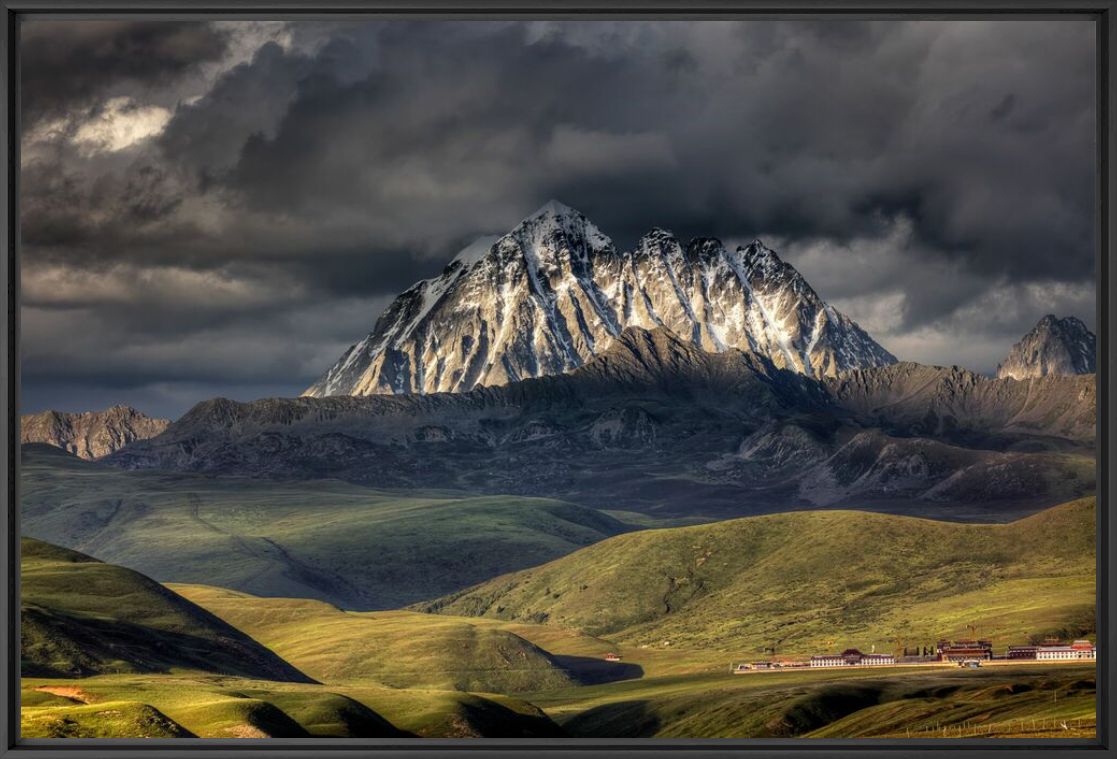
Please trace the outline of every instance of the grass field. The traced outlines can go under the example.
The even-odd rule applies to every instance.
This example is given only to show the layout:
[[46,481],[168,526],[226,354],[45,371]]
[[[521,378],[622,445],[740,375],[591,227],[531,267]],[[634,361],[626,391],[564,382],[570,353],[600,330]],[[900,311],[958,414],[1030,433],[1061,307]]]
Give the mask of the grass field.
[[159,581],[214,584],[264,596],[316,598],[354,609],[388,609],[435,597],[516,569],[533,566],[631,528],[602,512],[554,500],[503,496],[467,497],[454,493],[380,491],[331,480],[287,483],[151,471],[129,472],[82,460],[46,446],[24,446],[21,507],[23,533],[135,569]]
[[441,613],[556,625],[615,640],[632,647],[701,649],[721,652],[727,657],[758,656],[773,652],[802,656],[852,646],[889,652],[902,645],[928,645],[942,637],[963,637],[974,624],[979,634],[1021,643],[1034,634],[1082,635],[1094,630],[1095,568],[1094,498],[1086,498],[1004,525],[959,524],[862,512],[835,511],[797,512],[687,527],[646,530],[609,539],[539,567],[513,573],[417,608]]
[[[493,671],[439,688],[428,680],[422,690],[393,687],[363,672],[347,679],[352,687],[344,691],[312,680],[274,652],[205,609],[139,573],[26,537],[22,542],[22,733],[28,737],[336,737],[412,735],[547,736],[561,731],[531,704],[499,694],[479,695],[453,689],[502,690],[524,674],[512,667],[525,657],[542,670],[520,688],[568,685],[567,675],[550,663],[549,655],[513,634],[479,628],[471,647],[457,653],[463,659],[485,660]],[[464,636],[454,639],[451,620],[424,615],[432,620],[433,646],[447,645],[452,654]],[[351,618],[323,602],[300,599],[284,602],[290,615],[311,608]],[[439,651],[428,649],[427,671],[438,672]],[[369,650],[381,650],[373,636],[361,641]],[[315,640],[313,627],[303,627],[303,639]],[[350,616],[359,626],[365,623],[359,614]],[[237,598],[247,607],[253,596]],[[487,674],[491,682],[477,680]]]
[[317,680],[332,683],[372,682],[392,687],[512,693],[565,687],[575,682],[560,662],[545,649],[495,623],[402,611],[349,613],[313,600],[261,598],[210,586],[170,585],[173,590],[233,624]]
[[[447,737],[543,737],[561,734],[561,730],[539,710],[527,702],[505,696],[443,691],[395,689],[372,684],[343,686],[286,683],[183,673],[163,675],[101,675],[78,680],[23,678],[22,687],[24,703],[21,713],[24,736],[31,737],[61,737],[90,734],[123,737],[164,737],[163,729],[179,730],[198,737],[377,737],[408,736]],[[41,687],[72,693],[65,703],[40,700]],[[174,726],[154,729],[143,717],[156,711]]]
[[[307,598],[270,598],[199,584],[158,585],[140,574],[34,541],[24,541],[24,614],[67,623],[30,627],[22,693],[22,733],[29,737],[374,737],[405,736],[448,737],[1087,737],[1095,734],[1095,669],[1079,663],[1015,664],[972,670],[938,666],[788,671],[731,675],[730,663],[761,658],[770,640],[782,655],[836,650],[852,645],[889,650],[898,642],[965,634],[972,623],[1003,645],[1052,630],[1093,630],[1093,503],[1086,499],[1007,525],[963,525],[849,512],[812,512],[639,532],[615,538],[548,564],[484,584],[430,613],[407,610],[353,612]],[[231,651],[267,657],[318,682],[283,682],[250,668],[216,667],[206,658]],[[444,613],[479,598],[490,604],[465,616]],[[180,634],[195,635],[199,647],[183,646]],[[620,653],[623,662],[604,662],[608,652]]]
[[725,673],[660,677],[525,696],[543,708],[572,735],[584,737],[891,737],[910,732],[913,737],[939,737],[944,726],[952,737],[987,737],[1026,727],[1065,737],[1092,737],[1095,726],[1094,666],[1090,665],[1010,666],[973,671],[949,668],[912,667],[873,671],[862,670],[794,671],[733,676]]
[[[375,682],[396,687],[489,690],[509,692],[537,691],[651,676],[723,672],[727,661],[722,651],[700,649],[639,649],[568,628],[478,617],[455,617],[402,610],[374,612],[346,612],[321,602],[303,599],[263,598],[211,586],[170,584],[171,589],[238,628],[317,680],[333,683]],[[622,653],[620,663],[604,661],[606,653]]]
[[[398,735],[437,737],[767,737],[924,737],[928,738],[1045,737],[1093,737],[1096,724],[1095,669],[1078,663],[968,669],[923,667],[876,670],[797,671],[736,676],[724,672],[652,677],[528,694],[517,697],[432,690],[395,689],[369,684],[307,685],[199,675],[104,675],[76,680],[25,678],[23,682],[23,730],[27,737],[105,736],[124,737],[188,735],[203,737],[387,737]],[[69,694],[56,697],[42,688]]]

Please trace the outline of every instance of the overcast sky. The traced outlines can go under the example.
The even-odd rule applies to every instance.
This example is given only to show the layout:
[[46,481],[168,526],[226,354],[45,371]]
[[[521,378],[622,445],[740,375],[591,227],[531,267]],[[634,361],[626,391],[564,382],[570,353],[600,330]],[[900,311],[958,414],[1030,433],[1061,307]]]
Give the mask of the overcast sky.
[[22,410],[86,410],[121,403],[173,418],[203,398],[296,395],[371,329],[380,310],[413,280],[437,274],[457,250],[479,235],[504,232],[551,197],[580,209],[623,249],[653,226],[735,242],[759,237],[802,272],[820,294],[902,359],[991,371],[1018,338],[1046,313],[1078,316],[1094,328],[1095,44],[1090,21],[1067,19],[1038,21],[456,22],[291,22],[28,21],[22,35]]

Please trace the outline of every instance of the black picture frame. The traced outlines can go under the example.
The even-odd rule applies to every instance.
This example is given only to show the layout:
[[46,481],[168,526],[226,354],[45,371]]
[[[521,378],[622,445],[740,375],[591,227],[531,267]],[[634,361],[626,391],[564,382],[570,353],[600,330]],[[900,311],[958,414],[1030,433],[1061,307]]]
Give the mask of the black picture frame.
[[[658,756],[721,757],[744,754],[757,759],[782,759],[799,756],[838,759],[887,755],[934,758],[1117,756],[1113,722],[1117,711],[1112,694],[1117,686],[1117,615],[1112,548],[1117,542],[1112,486],[1113,453],[1117,428],[1110,402],[1117,390],[1117,313],[1109,300],[1117,290],[1117,267],[1112,266],[1113,230],[1117,221],[1117,170],[1111,160],[1117,137],[1114,50],[1117,46],[1117,0],[697,0],[325,0],[208,0],[0,0],[4,17],[0,37],[4,64],[2,110],[4,188],[0,214],[4,251],[0,288],[4,317],[0,403],[6,424],[0,444],[0,462],[6,482],[0,560],[5,597],[0,614],[0,678],[3,682],[0,756],[89,757],[149,756],[166,758],[263,756],[290,759],[306,757],[408,757],[412,759],[456,754],[515,756],[537,754],[553,759],[599,755],[628,759],[647,754]],[[769,739],[606,739],[253,739],[19,740],[19,731],[19,311],[19,23],[25,17],[65,18],[158,16],[175,19],[265,17],[279,19],[367,16],[381,17],[500,18],[509,17],[686,19],[802,17],[841,18],[1053,18],[1070,14],[1092,17],[1097,32],[1097,250],[1098,400],[1097,619],[1100,656],[1098,662],[1098,735],[1093,740],[941,739],[879,740]]]

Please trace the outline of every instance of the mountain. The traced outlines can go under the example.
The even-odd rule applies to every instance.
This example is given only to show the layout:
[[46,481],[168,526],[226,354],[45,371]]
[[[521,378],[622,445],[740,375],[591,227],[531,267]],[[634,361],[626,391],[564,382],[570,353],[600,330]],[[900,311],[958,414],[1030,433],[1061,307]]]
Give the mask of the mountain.
[[669,330],[628,328],[599,356],[569,373],[465,392],[418,395],[274,399],[242,404],[220,399],[199,403],[157,438],[135,443],[105,460],[125,469],[167,469],[283,479],[332,477],[382,488],[452,488],[464,492],[554,497],[599,508],[621,508],[665,517],[722,518],[797,508],[847,506],[966,519],[1007,519],[1093,492],[1095,477],[1093,458],[1095,387],[1088,377],[1047,377],[1021,382],[988,379],[960,369],[898,364],[852,372],[822,381],[777,366],[764,355],[732,349],[710,354]]
[[43,443],[59,447],[84,459],[97,459],[114,452],[134,441],[150,438],[163,432],[170,424],[169,420],[152,418],[128,406],[115,406],[102,411],[71,413],[50,410],[21,416],[21,443]]
[[137,570],[160,581],[216,584],[262,596],[311,597],[352,609],[393,608],[447,593],[499,574],[546,561],[632,528],[599,511],[555,500],[509,496],[480,496],[424,490],[382,491],[335,481],[286,482],[201,476],[159,471],[123,472],[99,462],[86,462],[47,446],[25,446],[21,455],[21,524],[24,534],[90,553]]
[[1081,320],[1074,317],[1058,318],[1053,315],[1047,315],[1013,347],[1007,357],[997,368],[997,378],[1022,379],[1052,375],[1072,375],[1091,374],[1096,371],[1096,337]]
[[706,351],[719,352],[734,348],[760,353],[778,366],[811,376],[832,376],[844,370],[893,363],[895,358],[846,317],[825,303],[796,270],[758,241],[730,252],[715,238],[696,238],[685,244],[664,229],[654,229],[640,239],[634,251],[622,252],[582,214],[553,200],[499,239],[482,238],[459,253],[438,277],[416,283],[389,306],[366,338],[349,349],[304,395],[313,396],[458,392],[570,371],[604,352],[627,327],[666,328]]
[[1004,525],[967,525],[853,511],[796,512],[632,533],[612,538],[546,564],[490,580],[475,587],[417,607],[421,611],[549,624],[608,638],[624,645],[687,649],[729,647],[740,655],[761,654],[768,648],[791,655],[815,653],[848,643],[890,652],[900,639],[906,645],[927,645],[942,637],[961,636],[972,623],[1003,645],[1062,628],[1074,635],[1092,634],[1095,591],[1095,500],[1091,498],[1051,508],[1034,516]]
[[101,562],[83,554],[26,537],[21,540],[21,640],[22,672],[25,677],[68,677],[115,672],[166,672],[181,669],[290,682],[310,682],[309,678],[252,639],[200,607],[135,571]]
[[1096,382],[1093,376],[1049,376],[1031,378],[1022,383],[1005,380],[995,380],[957,366],[947,368],[903,362],[891,366],[870,370],[855,371],[825,381],[829,394],[836,404],[852,413],[866,426],[879,427],[895,435],[918,436],[977,445],[992,449],[1012,446],[1018,437],[1057,438],[1088,447],[1093,445],[1096,432]]

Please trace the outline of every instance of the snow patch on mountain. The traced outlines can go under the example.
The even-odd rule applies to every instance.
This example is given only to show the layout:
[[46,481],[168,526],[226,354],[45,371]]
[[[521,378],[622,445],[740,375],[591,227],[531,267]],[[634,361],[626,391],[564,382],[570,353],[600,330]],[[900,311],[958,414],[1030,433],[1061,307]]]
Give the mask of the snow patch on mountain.
[[761,353],[781,367],[814,377],[834,376],[846,370],[891,364],[897,360],[853,322],[822,301],[801,275],[758,240],[730,252],[717,238],[697,238],[684,244],[666,229],[654,228],[640,239],[633,251],[621,252],[584,214],[553,200],[499,238],[481,238],[463,249],[438,277],[416,283],[397,298],[380,317],[371,333],[348,352],[303,394],[311,396],[456,392],[571,371],[601,353],[628,327],[666,328],[705,351],[722,352],[732,348]]

